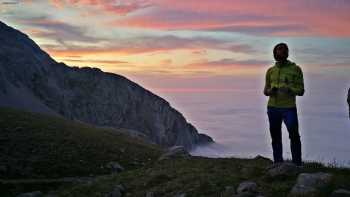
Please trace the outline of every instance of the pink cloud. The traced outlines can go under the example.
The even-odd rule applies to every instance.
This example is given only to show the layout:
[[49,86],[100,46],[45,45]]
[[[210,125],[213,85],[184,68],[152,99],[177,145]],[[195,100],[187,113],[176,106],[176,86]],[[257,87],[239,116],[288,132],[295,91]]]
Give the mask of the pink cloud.
[[141,0],[121,0],[117,1],[113,0],[49,0],[51,4],[58,8],[61,8],[65,6],[73,6],[78,5],[93,6],[101,8],[104,11],[113,13],[117,15],[125,15],[134,11],[148,7],[150,5],[146,2]]
[[[92,6],[100,8],[101,12],[110,13],[125,17],[120,18],[112,24],[116,26],[133,27],[167,30],[200,30],[219,31],[238,32],[252,34],[287,36],[315,36],[346,37],[350,36],[350,27],[348,24],[350,17],[348,10],[350,10],[350,2],[343,0],[326,0],[318,1],[290,0],[286,1],[274,0],[223,0],[219,1],[207,0],[188,0],[185,1],[173,0],[73,0],[49,0],[55,7],[60,8],[77,5]],[[129,14],[147,8],[153,8],[146,12],[134,15]]]
[[[329,0],[319,1],[306,1],[298,0],[290,1],[268,0],[225,0],[219,1],[203,0],[199,3],[195,0],[180,1],[176,0],[152,0],[151,3],[155,9],[151,12],[144,15],[138,15],[132,16],[115,21],[114,24],[117,25],[166,30],[180,30],[184,29],[195,30],[214,30],[218,31],[223,30],[233,32],[239,32],[259,34],[276,35],[289,36],[287,35],[298,36],[312,35],[321,36],[336,36],[345,37],[350,36],[350,27],[348,24],[350,17],[348,10],[350,10],[350,2]],[[262,29],[261,34],[258,29]],[[270,27],[271,31],[267,31]]]

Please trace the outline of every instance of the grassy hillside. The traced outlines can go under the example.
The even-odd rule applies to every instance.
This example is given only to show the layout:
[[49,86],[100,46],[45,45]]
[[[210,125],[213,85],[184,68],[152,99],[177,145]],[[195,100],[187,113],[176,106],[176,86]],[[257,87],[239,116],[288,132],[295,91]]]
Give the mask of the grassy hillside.
[[[241,182],[249,180],[257,183],[258,189],[265,197],[272,196],[286,196],[296,182],[297,174],[283,178],[270,178],[266,176],[267,168],[271,166],[271,161],[261,157],[253,159],[225,158],[210,158],[191,156],[186,158],[180,157],[158,161],[159,156],[164,152],[157,145],[149,144],[138,138],[132,138],[117,130],[97,128],[93,126],[66,120],[61,118],[3,108],[0,109],[0,196],[15,196],[19,193],[39,190],[46,194],[50,191],[50,196],[75,197],[84,196],[89,197],[108,196],[116,185],[121,184],[125,186],[126,190],[122,197],[145,197],[148,192],[153,192],[154,197],[173,197],[179,194],[186,194],[186,197],[225,197],[225,188],[229,186],[236,189]],[[324,190],[320,196],[329,196],[332,191],[341,188],[350,190],[350,170],[333,167],[326,167],[321,164],[308,162],[301,172],[326,172],[334,175],[333,183]],[[111,161],[116,161],[127,169],[117,174],[110,174],[110,170],[106,168],[106,164]],[[74,177],[84,183],[79,183],[63,177]]]
[[132,138],[120,132],[110,129],[102,129],[89,125],[66,120],[62,118],[4,108],[0,108],[0,175],[1,179],[46,178],[53,178],[79,176],[90,176],[108,173],[111,171],[105,167],[108,162],[116,161],[122,165],[125,169],[132,169],[141,166],[158,158],[162,151],[158,146],[146,143],[140,139]]
[[[118,175],[105,176],[97,179],[92,183],[78,185],[71,188],[64,188],[57,192],[58,196],[69,197],[88,196],[86,197],[103,196],[111,192],[113,187],[118,184],[125,185],[127,192],[125,196],[132,197],[145,197],[147,192],[153,192],[155,197],[173,197],[177,194],[186,193],[186,197],[225,197],[225,186],[232,186],[236,189],[240,183],[247,180],[256,182],[262,194],[266,197],[273,196],[280,197],[287,196],[296,181],[297,175],[284,178],[276,178],[272,179],[266,177],[266,170],[271,164],[270,160],[260,159],[216,158],[192,157],[188,159],[179,158],[171,160],[165,160],[157,163],[151,166],[145,166],[135,170],[124,172]],[[330,196],[330,194],[334,189],[341,188],[350,189],[350,169],[330,168],[317,163],[307,163],[302,171],[303,172],[311,173],[316,172],[325,172],[332,173],[335,177],[332,185],[325,189],[320,197]]]

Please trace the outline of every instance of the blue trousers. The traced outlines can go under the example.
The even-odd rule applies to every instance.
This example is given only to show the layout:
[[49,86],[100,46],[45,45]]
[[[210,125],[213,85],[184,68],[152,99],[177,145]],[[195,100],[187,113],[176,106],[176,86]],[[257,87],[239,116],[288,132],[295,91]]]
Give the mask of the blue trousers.
[[290,143],[290,147],[292,155],[292,161],[297,165],[301,165],[302,162],[301,145],[300,137],[298,129],[298,120],[297,111],[296,107],[291,108],[287,108],[267,107],[267,112],[269,120],[269,124],[270,132],[272,140],[272,144],[274,163],[283,162],[282,135],[282,122],[284,122],[288,131],[289,135]]

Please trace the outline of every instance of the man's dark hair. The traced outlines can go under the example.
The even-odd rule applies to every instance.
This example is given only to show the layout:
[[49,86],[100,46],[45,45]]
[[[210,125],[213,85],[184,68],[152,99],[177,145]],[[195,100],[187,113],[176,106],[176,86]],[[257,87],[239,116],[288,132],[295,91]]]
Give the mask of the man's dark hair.
[[285,57],[282,58],[287,59],[289,55],[289,49],[287,44],[285,43],[280,43],[276,45],[273,50],[273,54],[275,59],[278,60],[279,58],[278,56],[277,58],[276,50],[277,52],[277,48],[282,48],[286,49],[286,52]]

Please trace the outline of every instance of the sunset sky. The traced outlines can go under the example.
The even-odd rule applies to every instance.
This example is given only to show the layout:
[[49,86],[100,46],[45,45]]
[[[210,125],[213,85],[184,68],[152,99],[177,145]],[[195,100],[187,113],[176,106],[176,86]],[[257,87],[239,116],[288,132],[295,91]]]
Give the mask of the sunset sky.
[[[288,43],[290,51],[290,60],[296,63],[302,68],[304,76],[305,95],[297,98],[298,115],[305,159],[326,162],[333,161],[350,166],[350,148],[347,144],[350,137],[350,128],[346,98],[350,82],[350,0],[0,0],[0,21],[25,33],[58,62],[63,62],[70,66],[84,66],[97,67],[105,71],[123,75],[165,99],[202,133],[209,134],[220,147],[201,147],[193,153],[201,155],[237,155],[241,157],[260,155],[272,157],[266,109],[268,97],[264,96],[263,92],[266,70],[274,64],[272,52],[274,46],[281,42]],[[285,132],[283,136],[285,150],[289,150],[288,136]]]
[[350,76],[350,0],[223,0],[217,1],[207,0],[67,0],[0,0],[0,20],[26,33],[56,60],[72,66],[89,66],[98,67],[105,71],[112,72],[124,75],[151,89],[165,91],[229,91],[236,88],[241,88],[241,85],[229,83],[229,78],[255,78],[261,82],[267,68],[273,63],[272,49],[275,44],[286,41],[290,47],[290,59],[300,65],[306,73],[313,74],[346,75]]

